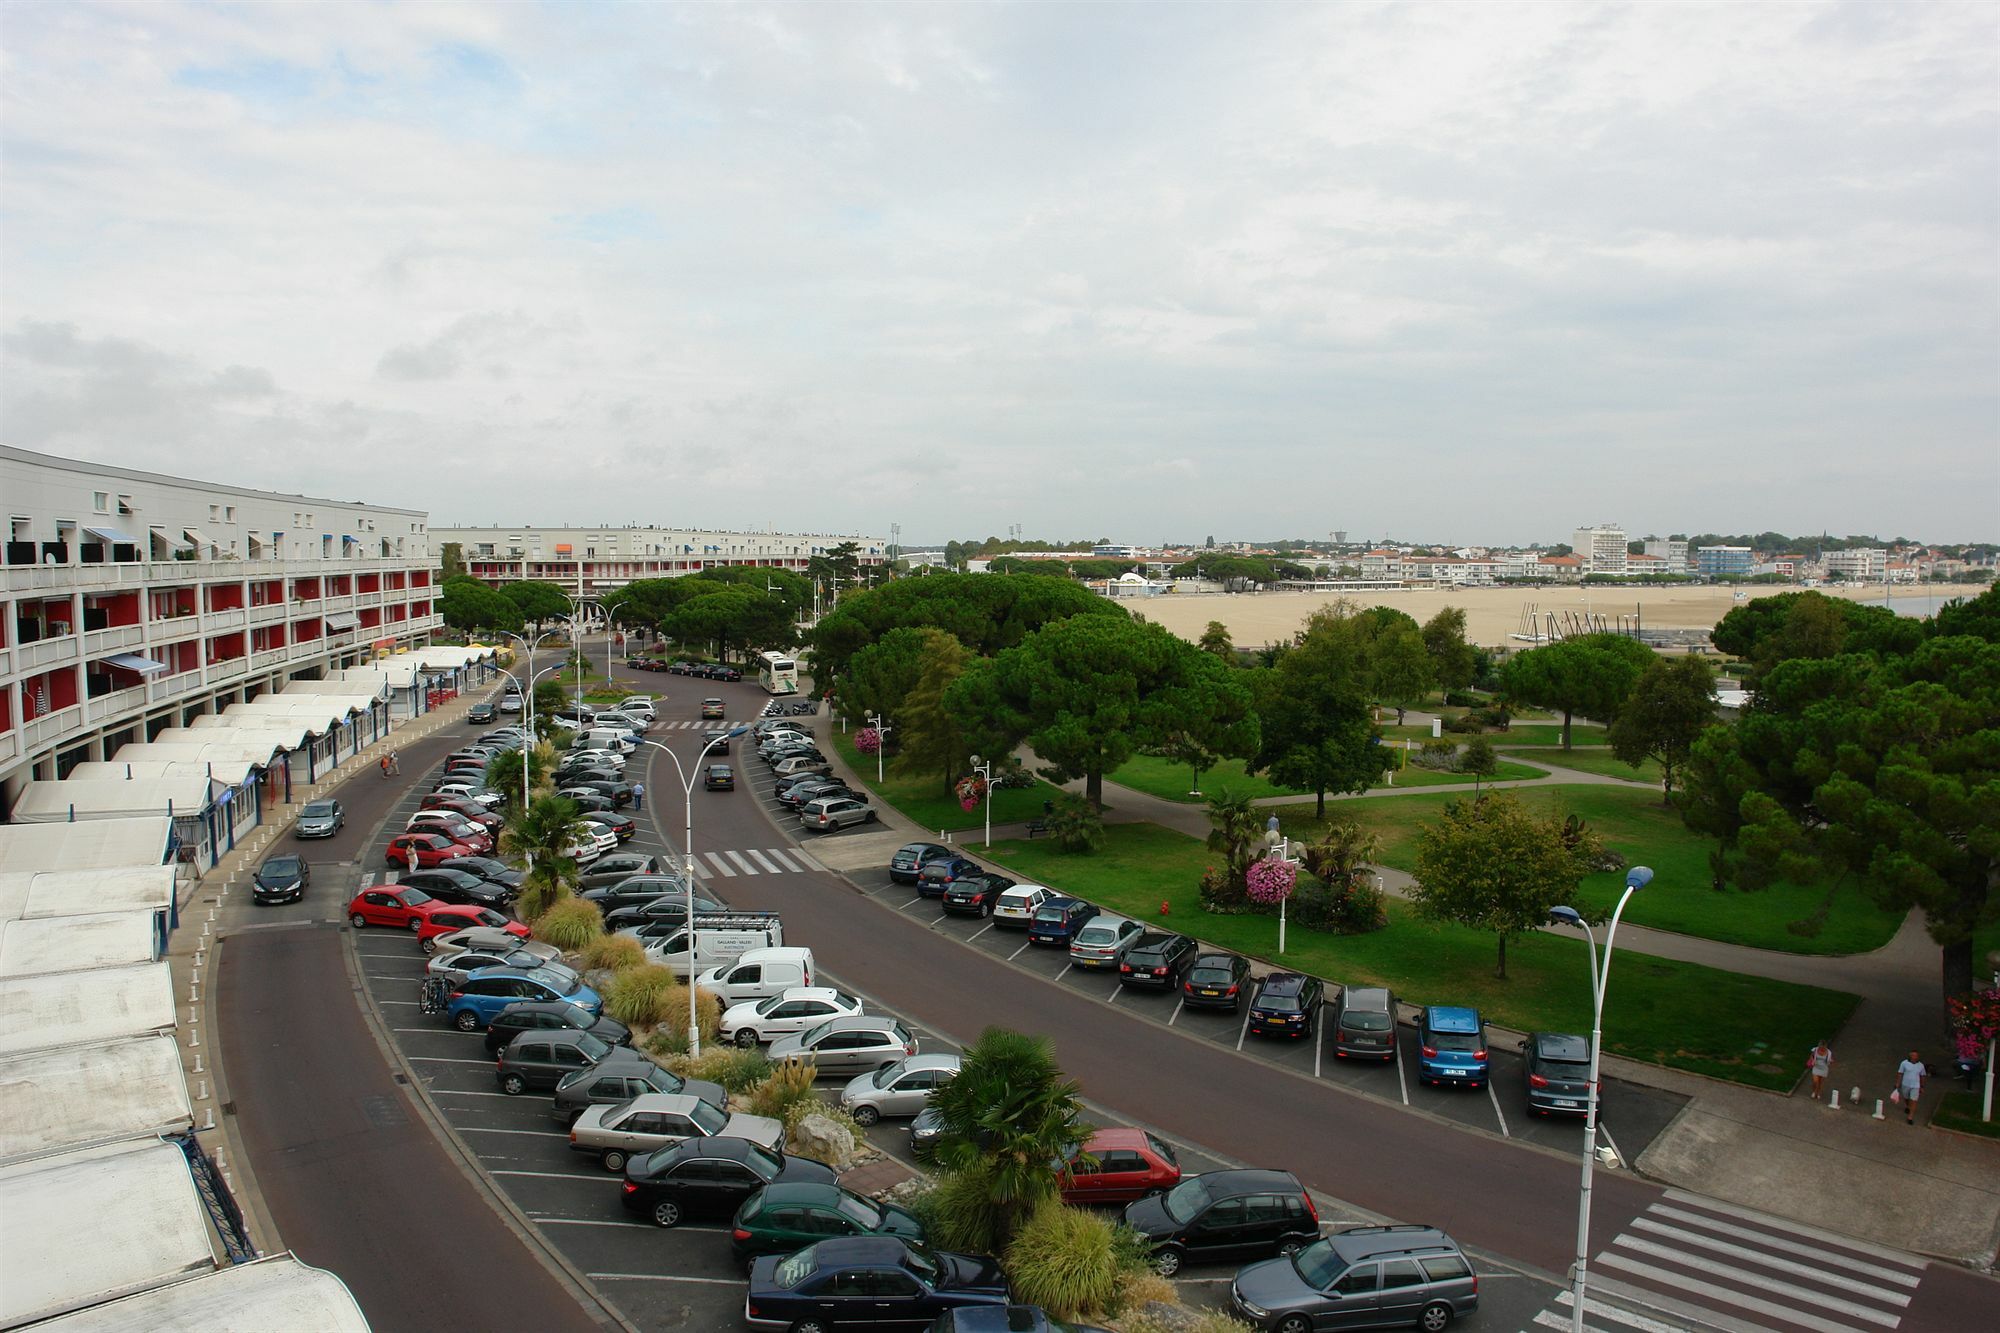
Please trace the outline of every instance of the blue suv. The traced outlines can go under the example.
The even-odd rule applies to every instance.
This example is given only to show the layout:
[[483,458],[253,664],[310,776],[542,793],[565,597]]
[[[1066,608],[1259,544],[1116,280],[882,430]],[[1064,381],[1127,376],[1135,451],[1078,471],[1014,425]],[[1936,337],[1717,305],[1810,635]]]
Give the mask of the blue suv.
[[525,1002],[563,1002],[575,1006],[594,1017],[602,1015],[602,997],[574,976],[554,979],[518,968],[490,967],[474,972],[450,992],[446,1004],[447,1020],[460,1031],[473,1032],[487,1027],[495,1016],[510,1005]]
[[1091,918],[1099,914],[1099,909],[1095,904],[1065,896],[1052,896],[1038,908],[1028,927],[1028,940],[1035,944],[1052,944],[1066,947],[1078,929]]
[[1481,1018],[1477,1010],[1463,1007],[1431,1006],[1423,1011],[1419,1027],[1419,1075],[1424,1082],[1435,1084],[1463,1084],[1475,1088],[1485,1086],[1489,1075],[1489,1052]]

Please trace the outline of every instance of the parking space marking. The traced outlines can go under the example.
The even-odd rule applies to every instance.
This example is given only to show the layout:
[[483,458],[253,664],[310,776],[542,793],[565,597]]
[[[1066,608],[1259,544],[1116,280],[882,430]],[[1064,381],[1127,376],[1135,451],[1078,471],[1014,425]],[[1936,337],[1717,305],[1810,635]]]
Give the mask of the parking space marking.
[[429,1091],[434,1095],[469,1096],[487,1098],[503,1098],[514,1100],[512,1095],[500,1092],[461,1090],[430,1087]]
[[1177,999],[1175,1007],[1167,1022],[1167,1026],[1173,1026],[1184,1008],[1184,997]]
[[915,906],[925,901],[921,894],[905,903],[896,910],[903,911],[907,911],[910,907]]
[[[674,1282],[738,1286],[747,1286],[747,1282],[741,1279],[691,1276],[692,1275],[660,1274],[600,1273],[594,1272],[585,1275],[594,1281],[609,1280],[623,1281]],[[680,1227],[676,1230],[687,1230],[691,1228]]]
[[597,1175],[578,1173],[561,1173],[541,1171],[506,1169],[493,1169],[489,1173],[496,1176],[542,1178],[579,1181],[598,1181],[615,1184],[622,1183],[621,1178],[607,1174]]
[[405,1058],[414,1062],[449,1063],[476,1065],[491,1068],[494,1061],[447,1057],[435,1057],[407,1054]]
[[569,1136],[559,1131],[515,1129],[474,1126],[457,1126],[458,1132],[467,1132],[490,1133],[523,1136],[557,1138],[567,1141]]
[[969,937],[965,942],[969,944],[988,932],[994,928],[994,924],[990,920],[986,925]]
[[1323,1010],[1318,1020],[1314,1024],[1314,1059],[1313,1075],[1316,1080],[1321,1077],[1324,1029],[1325,1025]]
[[1014,952],[1008,955],[1007,960],[1011,962],[1021,954],[1032,947],[1032,940],[1028,940],[1023,942]]
[[1073,964],[1069,962],[1065,962],[1064,966],[1053,979],[1059,982],[1072,970]]
[[1250,1013],[1246,1009],[1240,1029],[1235,1049],[1240,1052],[1243,1048],[1246,1037]]
[[[1402,1043],[1398,1035],[1395,1044],[1395,1066],[1402,1103],[1406,1106],[1411,1104],[1404,1071],[1404,1063],[1401,1058]],[[1392,1024],[1392,1035],[1394,1035]]]
[[[529,1214],[533,1221],[539,1225],[570,1225],[616,1228],[655,1229],[645,1223],[612,1220],[560,1218]],[[695,1230],[698,1228],[677,1228],[676,1229]],[[711,1228],[701,1228],[705,1230],[715,1230]]]
[[1114,1005],[1125,988],[1122,983],[1114,983],[1113,989],[1105,998],[1105,1003]]
[[1620,1160],[1624,1161],[1624,1155],[1618,1148],[1610,1133],[1607,1125],[1600,1119],[1597,1125],[1597,1129]]
[[1511,1137],[1511,1133],[1500,1104],[1489,1073],[1485,1086],[1504,1137]]
[[406,1001],[398,1000],[382,999],[378,998],[373,1002],[379,1005],[406,1005],[410,1007],[419,1007],[421,1002],[413,1000]]

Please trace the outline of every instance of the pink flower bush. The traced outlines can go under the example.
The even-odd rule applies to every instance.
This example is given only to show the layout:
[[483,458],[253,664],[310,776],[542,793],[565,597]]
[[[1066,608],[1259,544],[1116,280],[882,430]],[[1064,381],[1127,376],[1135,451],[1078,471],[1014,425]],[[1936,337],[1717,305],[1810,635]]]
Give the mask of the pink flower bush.
[[2000,1033],[2000,987],[1948,1000],[1948,1006],[1952,1019],[1957,1057],[1967,1059],[1980,1058],[1987,1047]]
[[1296,883],[1297,869],[1290,861],[1268,858],[1253,862],[1246,874],[1246,890],[1250,899],[1259,903],[1272,904],[1282,902],[1290,896]]
[[987,784],[976,775],[970,775],[959,780],[953,788],[963,810],[969,812],[977,808],[985,794]]
[[878,730],[872,727],[865,727],[855,733],[855,747],[858,752],[867,755],[874,755],[882,748],[882,737]]

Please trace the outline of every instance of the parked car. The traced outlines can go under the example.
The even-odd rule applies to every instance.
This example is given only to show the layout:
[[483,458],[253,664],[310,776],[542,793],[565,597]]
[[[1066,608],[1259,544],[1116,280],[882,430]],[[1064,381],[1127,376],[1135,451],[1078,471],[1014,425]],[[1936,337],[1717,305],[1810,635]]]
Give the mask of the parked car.
[[254,873],[252,881],[253,902],[260,905],[302,900],[311,878],[310,866],[303,856],[292,854],[281,854],[266,859]]
[[767,1056],[773,1064],[810,1059],[821,1076],[881,1068],[918,1053],[918,1041],[896,1018],[862,1014],[832,1018],[803,1033],[780,1038],[770,1046]]
[[486,881],[474,874],[456,869],[456,863],[430,870],[407,872],[399,878],[401,886],[419,889],[441,902],[479,906],[497,910],[504,908],[513,896],[509,890]]
[[465,716],[467,722],[479,724],[493,722],[497,717],[497,705],[492,701],[487,700],[473,703]]
[[1037,912],[1055,895],[1042,886],[1009,882],[994,900],[991,913],[995,926],[1026,929],[1031,925]]
[[1080,1324],[1054,1319],[1039,1305],[966,1305],[943,1313],[924,1329],[924,1333],[1108,1333],[1098,1326]]
[[592,824],[611,833],[616,843],[628,841],[635,835],[637,826],[635,822],[630,816],[608,811],[601,812],[581,812],[578,818],[583,822]]
[[461,1031],[472,1032],[484,1028],[494,1016],[510,1005],[525,1001],[559,1001],[568,1003],[595,1016],[602,1013],[602,1000],[598,993],[579,980],[564,984],[557,984],[518,969],[501,968],[489,970],[468,980],[451,992],[447,1000],[447,1020]]
[[756,1191],[774,1183],[834,1184],[837,1174],[826,1164],[740,1139],[719,1136],[690,1141],[628,1160],[620,1203],[665,1228],[692,1219],[733,1217],[744,1201]]
[[433,794],[460,797],[473,800],[487,808],[497,807],[505,802],[506,798],[504,794],[486,787],[483,781],[475,779],[446,778],[433,785]]
[[1319,1013],[1323,997],[1323,984],[1317,977],[1291,972],[1272,972],[1258,983],[1252,997],[1246,1025],[1246,1033],[1262,1036],[1271,1035],[1298,1038],[1311,1036],[1316,1032]]
[[785,754],[774,761],[770,767],[776,776],[787,776],[802,772],[830,774],[831,766],[826,759],[815,750],[803,750]]
[[294,837],[302,839],[311,839],[331,837],[338,833],[344,824],[344,810],[339,801],[331,799],[310,801],[303,807],[294,826]]
[[432,833],[468,848],[471,855],[482,855],[494,849],[494,837],[482,827],[471,824],[452,812],[440,810],[419,811],[412,815],[406,825],[406,832]]
[[484,1038],[487,1056],[496,1057],[522,1032],[586,1032],[617,1048],[629,1048],[632,1036],[624,1024],[562,1000],[516,1001],[498,1010],[488,1023]]
[[727,1111],[691,1095],[648,1092],[621,1104],[588,1106],[572,1124],[569,1135],[571,1150],[596,1155],[607,1171],[622,1172],[629,1158],[642,1155],[689,1140],[725,1135],[769,1147],[781,1147],[785,1130],[782,1122],[773,1118]]
[[1099,1128],[1071,1156],[1057,1176],[1063,1202],[1082,1205],[1124,1203],[1165,1192],[1179,1183],[1183,1175],[1172,1147],[1163,1140],[1146,1131],[1134,1128]]
[[930,861],[956,855],[951,848],[932,843],[919,842],[905,845],[894,854],[889,865],[889,875],[893,882],[904,884],[916,884],[922,868]]
[[566,1129],[587,1106],[619,1104],[648,1092],[686,1094],[726,1110],[727,1091],[718,1084],[703,1080],[688,1080],[662,1067],[646,1056],[627,1047],[617,1047],[598,1064],[566,1074],[556,1086],[552,1107],[553,1118]]
[[473,951],[489,953],[523,952],[547,962],[559,962],[562,958],[561,950],[552,945],[513,934],[506,930],[476,926],[451,932],[430,941],[432,953],[437,957],[447,957]]
[[889,1235],[920,1243],[925,1239],[921,1222],[907,1210],[853,1193],[835,1184],[777,1184],[764,1187],[744,1202],[733,1219],[731,1237],[732,1253],[744,1264],[762,1254],[784,1255],[831,1237],[851,1235]]
[[941,1314],[966,1306],[1004,1306],[1011,1300],[1008,1284],[995,1259],[916,1248],[895,1236],[859,1236],[824,1240],[788,1256],[765,1255],[752,1260],[743,1321],[751,1328],[806,1330],[814,1327],[867,1329],[920,1328]]
[[1397,1011],[1395,997],[1386,987],[1343,987],[1336,1009],[1334,1053],[1337,1058],[1368,1058],[1393,1062],[1397,1057],[1396,1016]]
[[1182,982],[1182,1002],[1189,1007],[1218,1008],[1236,1012],[1250,984],[1250,965],[1246,959],[1226,951],[1198,954],[1191,964]]
[[1072,966],[1087,968],[1116,970],[1125,952],[1144,933],[1137,923],[1125,918],[1099,914],[1086,922],[1076,931],[1070,943],[1069,953]]
[[1162,1195],[1141,1198],[1124,1209],[1124,1224],[1141,1234],[1151,1247],[1153,1268],[1164,1277],[1173,1277],[1188,1262],[1240,1261],[1296,1252],[1319,1239],[1317,1211],[1301,1183],[1288,1171],[1236,1168],[1186,1177]]
[[930,1106],[919,1112],[910,1125],[910,1148],[913,1157],[920,1161],[929,1161],[944,1133],[945,1123],[943,1112],[935,1106]]
[[944,913],[980,917],[993,915],[997,903],[1004,891],[1015,886],[1015,880],[996,873],[988,872],[959,879],[946,889],[940,901],[940,908]]
[[1570,1034],[1535,1032],[1529,1034],[1523,1047],[1527,1106],[1530,1111],[1539,1114],[1587,1115],[1591,1099],[1589,1038]]
[[[687,894],[680,890],[642,903],[620,907],[606,915],[605,926],[610,933],[619,933],[631,927],[651,922],[667,922],[677,926],[684,925],[687,918]],[[697,893],[694,903],[695,913],[727,910],[717,903]]]
[[476,849],[435,833],[415,832],[400,834],[390,839],[385,850],[385,861],[388,866],[409,869],[432,868],[460,858],[478,854]]
[[420,810],[444,810],[489,829],[496,829],[504,824],[504,818],[481,804],[467,798],[433,792],[425,795],[420,802]]
[[1197,954],[1198,946],[1194,940],[1184,935],[1149,931],[1141,934],[1127,948],[1119,963],[1119,978],[1121,985],[1149,986],[1169,990],[1177,989]]
[[456,860],[447,868],[453,871],[473,875],[490,885],[506,890],[511,897],[517,896],[525,877],[522,871],[490,857],[476,856]]
[[720,719],[725,717],[726,712],[723,700],[716,698],[710,698],[704,700],[701,706],[700,715],[702,719]]
[[775,997],[795,987],[812,987],[815,969],[812,950],[792,945],[749,950],[732,961],[704,970],[696,979],[696,988],[712,992],[727,1006]]
[[431,914],[446,906],[420,890],[398,886],[380,886],[363,890],[350,901],[346,912],[350,922],[355,929],[374,926],[419,931]]
[[592,787],[572,786],[558,789],[557,795],[572,802],[583,812],[606,812],[614,810],[618,804],[613,798],[602,794]]
[[804,807],[799,817],[801,827],[822,833],[849,826],[876,822],[879,813],[872,807],[859,801],[838,797],[818,799]]
[[1036,911],[1028,926],[1028,939],[1031,944],[1050,944],[1067,947],[1081,927],[1100,913],[1096,904],[1064,895],[1051,894]]
[[1419,1078],[1430,1084],[1461,1084],[1475,1088],[1484,1086],[1489,1076],[1489,1054],[1482,1020],[1477,1010],[1465,1007],[1433,1005],[1422,1010],[1419,1023]]
[[497,930],[524,939],[530,933],[525,924],[514,921],[491,909],[468,905],[434,904],[434,909],[416,930],[419,942],[425,953],[436,952],[442,941],[472,928]]
[[663,859],[654,854],[617,852],[603,856],[581,875],[578,882],[580,890],[586,892],[594,889],[616,885],[633,876],[657,874],[667,869]]
[[589,1032],[580,1030],[519,1032],[498,1055],[495,1065],[496,1080],[502,1092],[508,1095],[520,1095],[529,1091],[552,1091],[567,1074],[601,1063],[616,1047]]
[[773,1042],[781,1037],[803,1032],[835,1017],[859,1015],[863,1012],[863,1002],[835,989],[822,987],[794,987],[772,997],[732,1005],[721,1017],[717,1032],[742,1048]]
[[868,1127],[884,1117],[914,1116],[927,1105],[933,1092],[944,1086],[957,1076],[962,1061],[958,1055],[918,1055],[903,1059],[885,1068],[858,1075],[843,1088],[839,1101],[859,1125]]
[[1441,1333],[1454,1319],[1470,1315],[1478,1305],[1478,1278],[1458,1245],[1438,1228],[1408,1224],[1353,1227],[1314,1242],[1289,1257],[1258,1262],[1241,1269],[1231,1286],[1232,1313],[1259,1329],[1279,1333],[1304,1333],[1312,1329],[1416,1326],[1428,1333]]
[[933,858],[925,862],[917,878],[916,884],[919,896],[941,898],[950,887],[960,879],[985,874],[979,863],[952,852],[946,856]]
[[489,968],[503,967],[532,972],[538,977],[553,982],[574,980],[579,974],[560,960],[560,956],[550,957],[531,948],[471,948],[447,953],[441,952],[431,957],[425,967],[426,977],[442,977],[450,987],[458,987],[477,973]]
[[610,801],[614,809],[628,805],[633,798],[632,786],[620,779],[589,777],[571,780],[570,790],[580,789]]

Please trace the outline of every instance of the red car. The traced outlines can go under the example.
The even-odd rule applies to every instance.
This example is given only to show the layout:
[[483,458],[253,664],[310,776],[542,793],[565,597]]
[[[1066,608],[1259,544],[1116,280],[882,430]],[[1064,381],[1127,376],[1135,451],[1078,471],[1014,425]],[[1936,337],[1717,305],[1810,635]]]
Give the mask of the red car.
[[417,889],[392,886],[379,886],[365,889],[350,902],[348,912],[350,922],[357,929],[372,925],[420,932],[428,921],[446,906]]
[[504,818],[474,801],[439,793],[431,793],[422,798],[419,805],[421,810],[440,810],[457,815],[465,821],[495,833],[504,825]]
[[434,952],[436,938],[469,927],[485,927],[502,930],[518,938],[525,938],[530,934],[527,926],[490,909],[474,905],[438,904],[417,929],[418,938],[426,952]]
[[[1139,1129],[1103,1128],[1095,1132],[1057,1178],[1063,1202],[1080,1205],[1127,1202],[1169,1190],[1181,1181],[1181,1170],[1171,1146],[1155,1136]],[[1084,1153],[1095,1159],[1095,1166],[1088,1166],[1080,1159]]]
[[469,847],[482,854],[492,850],[495,836],[482,826],[463,819],[451,811],[417,811],[406,824],[406,831],[433,833]]
[[399,868],[434,868],[460,858],[478,854],[474,848],[437,834],[417,832],[407,832],[390,839],[385,856],[386,864]]

